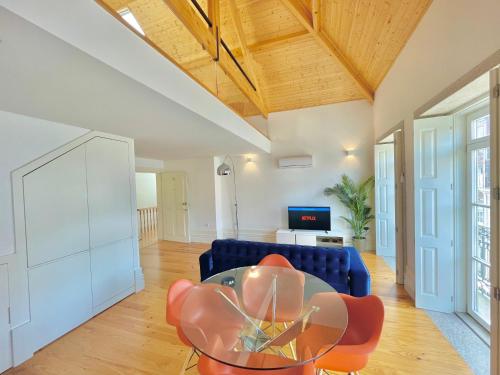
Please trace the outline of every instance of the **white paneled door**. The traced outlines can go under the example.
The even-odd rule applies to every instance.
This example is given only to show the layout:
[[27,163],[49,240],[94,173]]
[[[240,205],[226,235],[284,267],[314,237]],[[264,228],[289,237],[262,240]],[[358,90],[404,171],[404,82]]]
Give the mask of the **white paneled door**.
[[88,197],[89,205],[90,245],[93,248],[131,237],[132,233],[131,208],[129,151],[128,143],[116,140],[97,137],[86,143]]
[[160,239],[184,242],[189,242],[189,217],[187,197],[187,177],[185,173],[181,172],[165,172],[157,176],[158,210],[159,231],[158,235]]
[[375,206],[376,228],[376,253],[380,256],[389,256],[393,257],[396,255],[395,246],[395,189],[394,166],[394,143],[382,144],[375,145]]
[[12,353],[10,333],[9,312],[9,301],[8,280],[7,265],[0,265],[0,374],[12,366]]
[[35,266],[83,251],[88,250],[89,246],[88,213],[85,156],[85,151],[83,147],[78,147],[24,176],[23,180],[24,184],[25,209],[28,262],[29,267]]
[[454,294],[454,280],[453,217],[453,122],[451,115],[431,118],[415,120],[414,124],[415,178],[415,241],[416,303],[417,307],[444,312],[452,312],[454,308],[453,298]]

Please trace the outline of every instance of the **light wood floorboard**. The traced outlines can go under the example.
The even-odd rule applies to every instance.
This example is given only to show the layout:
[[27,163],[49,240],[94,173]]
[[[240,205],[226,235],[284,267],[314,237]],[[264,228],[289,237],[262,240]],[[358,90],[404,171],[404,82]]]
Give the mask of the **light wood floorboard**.
[[[129,297],[38,352],[33,358],[17,368],[7,371],[8,375],[19,374],[52,374],[56,375],[103,374],[152,374],[175,375],[179,373],[189,350],[179,343],[174,329],[165,324],[165,296],[169,285],[176,279],[185,278],[199,282],[198,256],[209,246],[205,244],[186,244],[163,241],[141,248],[142,264],[145,275],[146,287],[144,291]],[[364,253],[363,257],[372,275],[373,281],[372,292],[383,299],[386,309],[386,318],[380,345],[362,374],[428,374],[433,373],[455,375],[473,373],[424,312],[415,308],[403,288],[394,284],[394,275],[384,261],[371,253]],[[195,370],[185,374],[196,374]]]

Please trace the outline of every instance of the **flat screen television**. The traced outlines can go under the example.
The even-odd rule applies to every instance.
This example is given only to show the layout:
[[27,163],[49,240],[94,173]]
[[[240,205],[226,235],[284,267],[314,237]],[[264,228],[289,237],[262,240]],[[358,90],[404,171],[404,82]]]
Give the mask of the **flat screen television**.
[[288,206],[288,213],[289,229],[298,230],[312,230],[331,231],[331,220],[330,207],[319,207],[297,206]]

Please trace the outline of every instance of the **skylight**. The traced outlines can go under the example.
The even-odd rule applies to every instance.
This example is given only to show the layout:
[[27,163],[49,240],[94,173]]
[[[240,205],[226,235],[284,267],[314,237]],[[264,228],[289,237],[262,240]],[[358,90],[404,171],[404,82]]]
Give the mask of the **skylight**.
[[142,35],[144,36],[145,34],[137,20],[127,7],[121,11],[119,13],[122,18],[133,28]]

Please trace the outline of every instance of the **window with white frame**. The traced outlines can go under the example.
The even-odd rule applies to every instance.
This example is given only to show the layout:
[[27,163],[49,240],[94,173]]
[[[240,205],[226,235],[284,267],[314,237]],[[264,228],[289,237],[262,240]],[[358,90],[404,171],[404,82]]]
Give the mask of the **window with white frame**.
[[491,159],[490,146],[490,121],[489,108],[485,106],[467,115],[468,137],[467,151],[468,155],[468,239],[469,246],[468,261],[469,290],[468,295],[468,313],[486,328],[490,328],[490,289],[491,285],[490,272],[491,267],[490,248],[491,231],[490,220],[490,199],[491,189],[490,166]]
[[133,28],[142,35],[144,36],[145,34],[139,23],[133,14],[128,8],[125,8],[120,11],[119,10],[119,15]]

